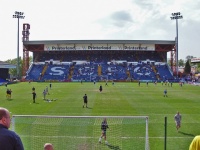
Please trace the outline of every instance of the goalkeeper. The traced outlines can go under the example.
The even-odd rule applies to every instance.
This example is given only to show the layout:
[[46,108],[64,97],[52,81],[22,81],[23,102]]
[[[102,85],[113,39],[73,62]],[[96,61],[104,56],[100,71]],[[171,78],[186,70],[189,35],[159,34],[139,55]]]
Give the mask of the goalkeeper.
[[106,140],[106,131],[108,127],[109,129],[106,118],[105,117],[101,124],[102,135],[101,136],[99,139],[99,142],[100,144],[102,139],[104,136],[105,144],[108,145],[108,142]]

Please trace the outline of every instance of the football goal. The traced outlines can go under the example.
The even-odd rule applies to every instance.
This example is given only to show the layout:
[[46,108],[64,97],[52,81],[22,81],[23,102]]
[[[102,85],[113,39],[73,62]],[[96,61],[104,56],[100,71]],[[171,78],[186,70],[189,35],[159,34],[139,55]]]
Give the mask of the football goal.
[[[36,150],[43,149],[43,145],[46,143],[51,143],[54,145],[54,149],[59,150],[90,150],[103,149],[108,150],[112,149],[119,150],[134,150],[132,149],[141,150],[149,150],[148,127],[148,116],[47,116],[25,115],[12,115],[12,130],[19,134],[22,140],[25,149],[32,150]],[[106,141],[103,136],[101,142],[98,141],[102,135],[102,131],[101,126],[102,126],[102,122],[106,117],[108,127],[106,131]]]

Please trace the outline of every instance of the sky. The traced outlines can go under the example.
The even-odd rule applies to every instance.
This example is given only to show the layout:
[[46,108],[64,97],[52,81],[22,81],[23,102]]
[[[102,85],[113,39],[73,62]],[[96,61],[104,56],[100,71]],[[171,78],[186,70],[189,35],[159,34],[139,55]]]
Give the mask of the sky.
[[24,22],[30,24],[30,33],[29,40],[31,41],[44,40],[166,40],[168,41],[175,40],[176,34],[176,20],[171,20],[172,13],[180,12],[183,18],[178,20],[178,52],[179,59],[185,60],[187,55],[199,58],[200,56],[200,50],[199,46],[200,40],[200,0],[0,0],[0,61],[17,58],[17,31],[18,27],[17,22],[17,18],[13,18],[15,11],[24,12],[25,18],[20,20],[19,29],[19,54],[22,58],[23,53],[22,42],[22,27]]

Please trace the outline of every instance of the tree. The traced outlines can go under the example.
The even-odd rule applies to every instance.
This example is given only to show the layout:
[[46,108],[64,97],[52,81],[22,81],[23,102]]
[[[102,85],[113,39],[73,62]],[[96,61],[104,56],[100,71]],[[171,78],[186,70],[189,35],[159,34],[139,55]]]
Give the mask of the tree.
[[168,65],[171,66],[171,59],[168,59],[167,62]]
[[33,61],[33,57],[31,56],[29,56],[29,63],[30,65]]
[[[9,74],[13,77],[17,77],[17,68],[13,68],[9,69]],[[19,77],[21,77],[22,73],[22,60],[20,56],[19,58]],[[17,58],[13,59],[8,59],[6,62],[17,66]]]
[[188,55],[187,57],[186,55],[186,60],[190,60],[190,62],[192,58],[195,58],[192,56]]
[[200,72],[200,64],[198,62],[197,67],[197,72]]
[[[19,57],[19,78],[23,77],[22,76],[22,67],[23,61],[21,57]],[[9,74],[13,77],[17,77],[17,68],[13,68],[9,69]],[[17,58],[13,58],[15,59],[9,59],[4,62],[6,62],[10,64],[16,65],[17,67]],[[29,63],[30,65],[33,60],[33,57],[31,56],[29,56]]]
[[185,64],[183,59],[180,59],[178,62],[179,67],[180,66],[184,66]]
[[190,64],[189,59],[188,59],[185,65],[184,72],[186,74],[190,74],[191,70],[191,68]]

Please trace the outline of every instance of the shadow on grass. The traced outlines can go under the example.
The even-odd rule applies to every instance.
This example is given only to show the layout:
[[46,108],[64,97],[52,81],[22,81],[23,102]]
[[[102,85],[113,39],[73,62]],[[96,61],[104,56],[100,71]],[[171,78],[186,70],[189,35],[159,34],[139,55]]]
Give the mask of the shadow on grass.
[[87,107],[87,109],[92,109],[92,107]]
[[110,144],[108,145],[107,145],[109,149],[118,150],[122,150],[118,147],[120,146],[115,146]]
[[7,101],[13,101],[12,97],[11,99],[7,99]]
[[186,132],[179,131],[179,133],[187,136],[195,137],[195,135],[188,133],[184,133]]
[[33,103],[29,103],[32,104],[40,104],[37,102]]

